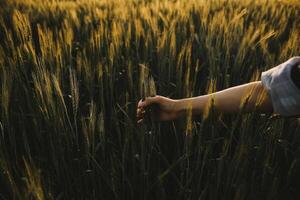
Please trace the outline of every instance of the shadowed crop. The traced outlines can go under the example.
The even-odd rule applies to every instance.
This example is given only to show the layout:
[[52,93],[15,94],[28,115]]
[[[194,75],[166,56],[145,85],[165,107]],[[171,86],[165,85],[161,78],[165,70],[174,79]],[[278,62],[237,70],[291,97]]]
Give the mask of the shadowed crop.
[[0,199],[183,199],[187,200],[202,199],[208,200],[231,199],[296,199],[300,197],[300,127],[298,119],[255,113],[230,115],[216,114],[211,106],[205,116],[187,117],[176,121],[159,123],[150,115],[140,127],[136,123],[136,106],[138,101],[145,96],[157,94],[178,98],[200,95],[257,79],[260,72],[299,54],[300,50],[300,9],[298,1],[255,0],[223,1],[188,0],[162,1],[156,0],[70,1],[5,0],[0,5],[0,183]]

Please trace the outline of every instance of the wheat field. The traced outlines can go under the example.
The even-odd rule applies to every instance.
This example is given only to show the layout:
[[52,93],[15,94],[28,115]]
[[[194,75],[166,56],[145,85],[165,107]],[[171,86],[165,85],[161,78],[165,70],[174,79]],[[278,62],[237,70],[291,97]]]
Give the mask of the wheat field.
[[51,0],[1,0],[0,5],[0,199],[80,199],[150,199],[218,200],[223,199],[300,199],[300,121],[295,118],[284,118],[274,115],[257,113],[218,114],[212,109],[203,116],[188,117],[170,122],[156,122],[150,117],[140,127],[136,123],[136,106],[139,99],[151,95],[158,94],[177,99],[205,94],[261,78],[260,73],[300,53],[300,3],[296,0],[102,0],[79,0],[75,1]]

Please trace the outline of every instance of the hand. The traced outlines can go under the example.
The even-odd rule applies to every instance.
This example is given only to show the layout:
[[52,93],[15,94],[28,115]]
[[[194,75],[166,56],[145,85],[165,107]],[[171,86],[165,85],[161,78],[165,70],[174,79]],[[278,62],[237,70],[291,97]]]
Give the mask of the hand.
[[166,121],[175,119],[179,117],[181,113],[179,108],[177,104],[178,101],[166,97],[160,96],[156,96],[152,97],[148,97],[143,100],[140,100],[137,107],[137,123],[141,123],[146,115],[151,113],[147,113],[150,108],[152,113],[153,111],[154,120],[161,121]]

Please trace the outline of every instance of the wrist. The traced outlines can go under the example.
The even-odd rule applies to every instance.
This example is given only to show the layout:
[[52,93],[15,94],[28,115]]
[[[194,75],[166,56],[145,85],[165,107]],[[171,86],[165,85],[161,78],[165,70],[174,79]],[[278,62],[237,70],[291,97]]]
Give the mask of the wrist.
[[179,100],[179,106],[178,106],[181,112],[185,113],[189,111],[191,108],[193,115],[203,114],[207,105],[208,104],[210,99],[211,99],[211,95],[204,95],[200,96],[190,98],[187,98]]
[[178,112],[182,114],[186,114],[187,112],[192,111],[193,114],[198,114],[197,111],[197,110],[194,104],[195,104],[195,99],[193,98],[186,98],[182,99],[176,100],[176,107]]

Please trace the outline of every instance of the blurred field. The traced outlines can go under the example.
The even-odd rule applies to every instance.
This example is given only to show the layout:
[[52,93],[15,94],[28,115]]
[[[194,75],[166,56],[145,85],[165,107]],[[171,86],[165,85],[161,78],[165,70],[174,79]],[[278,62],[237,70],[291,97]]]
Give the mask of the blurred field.
[[151,118],[139,128],[136,124],[136,104],[140,98],[155,93],[175,98],[180,98],[199,95],[258,79],[261,71],[274,66],[300,53],[300,9],[298,1],[252,0],[225,1],[221,0],[184,0],[162,1],[156,0],[42,1],[26,0],[20,1],[4,0],[0,4],[0,199],[160,199],[208,200],[231,199],[300,199],[300,125],[298,119],[288,119],[255,113],[232,115],[216,115],[213,110],[205,116],[183,119],[173,122],[155,123]]

